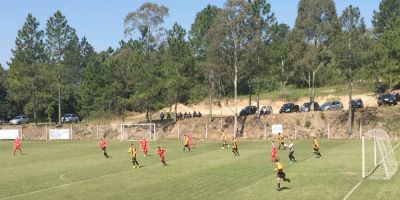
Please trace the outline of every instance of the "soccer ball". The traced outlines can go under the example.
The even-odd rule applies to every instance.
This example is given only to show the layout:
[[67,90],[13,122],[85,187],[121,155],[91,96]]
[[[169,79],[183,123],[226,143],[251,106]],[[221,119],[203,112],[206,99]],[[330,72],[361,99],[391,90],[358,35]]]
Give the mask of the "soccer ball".
[[230,146],[230,145],[228,145],[227,147],[229,150]]
[[283,144],[285,145],[283,146],[287,148],[289,146],[287,144]]

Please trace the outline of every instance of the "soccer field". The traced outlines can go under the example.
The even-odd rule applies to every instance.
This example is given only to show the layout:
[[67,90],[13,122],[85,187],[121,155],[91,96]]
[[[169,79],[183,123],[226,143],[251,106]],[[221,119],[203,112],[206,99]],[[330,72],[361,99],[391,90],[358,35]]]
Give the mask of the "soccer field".
[[[287,177],[293,182],[283,184],[287,189],[280,191],[276,191],[276,182],[274,166],[270,161],[270,142],[262,141],[238,141],[240,157],[234,157],[230,150],[221,150],[219,141],[195,141],[193,152],[182,152],[182,141],[170,141],[150,142],[150,156],[144,158],[142,154],[138,152],[138,162],[145,167],[138,169],[133,169],[127,152],[130,142],[109,142],[108,151],[111,158],[105,160],[96,142],[82,141],[78,142],[62,141],[43,142],[23,141],[22,147],[26,155],[13,157],[11,151],[12,141],[0,141],[0,199],[156,199],[275,199],[342,199],[360,181],[361,171],[360,141],[352,140],[321,140],[321,147],[322,158],[317,159],[312,152],[311,140],[298,140],[295,144],[295,156],[298,162],[294,163],[288,163],[288,150],[278,150]],[[349,199],[397,199],[400,195],[400,177],[398,172],[390,181],[378,180],[366,180],[351,194]],[[169,166],[163,168],[154,149],[159,145],[166,149],[166,160]],[[399,147],[395,151],[397,159],[400,154]],[[398,142],[391,142],[394,147]]]

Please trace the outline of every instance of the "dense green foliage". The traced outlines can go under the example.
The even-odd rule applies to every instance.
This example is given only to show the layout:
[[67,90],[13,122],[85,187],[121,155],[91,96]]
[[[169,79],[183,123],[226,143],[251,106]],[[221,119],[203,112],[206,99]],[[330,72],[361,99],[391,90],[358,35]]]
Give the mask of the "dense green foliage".
[[[177,23],[168,28],[164,27],[164,19],[169,16],[169,8],[152,3],[146,3],[122,19],[125,26],[125,33],[129,38],[114,49],[110,48],[101,52],[96,52],[86,38],[78,38],[75,29],[68,24],[67,18],[59,10],[47,20],[45,30],[40,30],[38,20],[29,13],[24,24],[17,34],[12,58],[7,71],[0,71],[0,105],[12,104],[12,109],[6,115],[26,114],[39,121],[51,120],[59,122],[62,113],[78,113],[82,118],[124,114],[127,111],[135,111],[151,113],[163,108],[183,103],[193,103],[209,97],[211,102],[216,98],[231,97],[235,95],[250,95],[268,91],[281,90],[282,98],[286,96],[287,85],[309,89],[310,100],[315,95],[311,88],[332,85],[345,82],[371,85],[376,82],[384,82],[394,86],[400,81],[400,27],[400,6],[398,1],[383,0],[378,11],[374,12],[373,30],[366,29],[362,16],[358,8],[351,5],[341,13],[336,13],[334,0],[300,0],[298,6],[298,16],[293,28],[276,21],[270,5],[267,0],[228,0],[222,9],[210,4],[197,14],[190,30],[186,30]],[[2,111],[0,118],[4,116],[6,111]]]
[[[289,187],[281,192],[276,191],[276,173],[274,169],[274,164],[269,161],[270,149],[270,142],[260,141],[237,141],[241,157],[234,157],[230,150],[220,150],[221,146],[219,142],[202,141],[195,141],[193,152],[182,152],[181,141],[171,141],[150,142],[149,152],[151,156],[143,157],[140,151],[137,155],[137,160],[143,167],[139,169],[132,169],[132,164],[127,151],[131,142],[110,141],[107,149],[110,159],[105,159],[101,151],[95,142],[86,141],[64,142],[59,141],[45,142],[37,142],[26,141],[22,143],[22,148],[27,155],[12,157],[11,147],[12,141],[0,141],[0,147],[2,167],[0,169],[2,187],[0,187],[0,198],[13,200],[24,199],[122,199],[150,199],[154,200],[163,199],[198,199],[223,200],[250,199],[254,200],[277,199],[321,199],[332,200],[343,199],[361,179],[361,149],[359,140],[321,140],[321,147],[322,159],[315,159],[312,151],[310,140],[295,140],[295,151],[296,163],[288,163],[287,150],[278,150],[287,178],[291,178],[291,183],[283,183],[281,187]],[[400,193],[398,186],[400,182],[400,176],[398,172],[391,180],[372,180],[366,179],[348,199],[397,199]],[[170,165],[163,168],[154,149],[159,145],[166,149],[166,162]],[[370,153],[365,162],[372,165],[374,157]],[[366,148],[367,152],[372,152],[373,147],[372,142]],[[395,149],[396,156],[400,156],[400,149]],[[373,166],[367,166],[369,170]]]

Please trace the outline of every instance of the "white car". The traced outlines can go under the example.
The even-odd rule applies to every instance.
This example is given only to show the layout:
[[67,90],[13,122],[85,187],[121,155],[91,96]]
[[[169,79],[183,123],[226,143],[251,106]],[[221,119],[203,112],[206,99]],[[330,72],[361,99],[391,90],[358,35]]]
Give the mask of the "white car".
[[62,122],[65,123],[70,123],[75,122],[75,123],[79,121],[79,119],[77,115],[75,114],[65,114],[62,118]]
[[10,121],[9,123],[12,125],[16,125],[26,123],[28,123],[29,119],[27,116],[26,116],[20,115],[22,116],[17,116],[11,120]]

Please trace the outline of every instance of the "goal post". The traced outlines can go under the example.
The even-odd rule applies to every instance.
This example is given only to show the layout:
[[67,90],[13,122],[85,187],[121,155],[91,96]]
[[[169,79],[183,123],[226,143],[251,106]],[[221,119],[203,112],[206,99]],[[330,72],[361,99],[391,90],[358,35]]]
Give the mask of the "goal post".
[[120,142],[121,141],[138,141],[142,139],[143,138],[147,139],[149,141],[156,141],[158,137],[156,130],[156,125],[153,123],[134,123],[126,122],[121,124]]
[[389,136],[385,130],[379,129],[375,129],[363,134],[362,137],[362,178],[379,179],[390,179],[396,173],[398,165],[391,143]]

